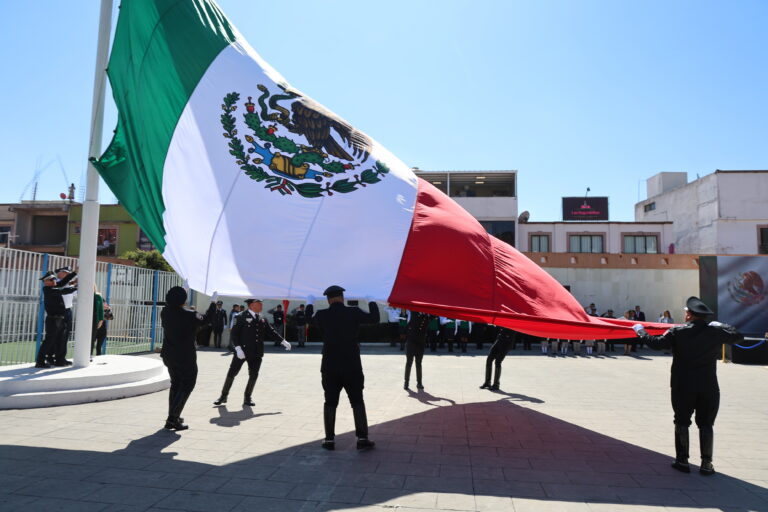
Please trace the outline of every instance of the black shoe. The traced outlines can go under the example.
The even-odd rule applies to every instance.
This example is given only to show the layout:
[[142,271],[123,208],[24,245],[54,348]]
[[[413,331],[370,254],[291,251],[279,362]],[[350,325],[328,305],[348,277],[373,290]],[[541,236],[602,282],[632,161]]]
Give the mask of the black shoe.
[[480,389],[488,389],[492,386],[488,383],[483,383],[480,387]]
[[250,397],[246,397],[244,400],[243,404],[244,408],[246,406],[254,406],[256,405]]
[[673,468],[681,472],[686,473],[690,473],[690,467],[688,463],[686,462],[682,462],[675,460],[671,465]]
[[403,388],[405,390],[409,390],[409,386],[408,382],[405,382]]
[[700,466],[700,470],[699,471],[701,475],[709,476],[715,474],[715,470],[711,462],[702,462]]
[[212,403],[217,406],[221,405],[226,404],[227,400],[227,396],[221,395],[217,400]]
[[167,420],[164,427],[165,429],[177,431],[185,430],[189,428],[188,425],[184,424],[178,420]]
[[72,365],[72,362],[67,360],[62,360],[64,361],[58,361],[54,363],[54,366],[57,367],[63,367],[67,366]]
[[36,363],[34,367],[37,368],[49,368],[52,366],[46,363]]
[[335,441],[333,440],[324,440],[321,445],[323,449],[331,451],[335,450]]
[[359,450],[368,450],[374,448],[375,444],[375,442],[371,441],[366,438],[367,439],[359,439],[357,440],[356,449]]
[[499,384],[492,384],[489,389],[492,390],[499,390]]
[[424,389],[424,387],[422,383],[417,383],[417,389]]

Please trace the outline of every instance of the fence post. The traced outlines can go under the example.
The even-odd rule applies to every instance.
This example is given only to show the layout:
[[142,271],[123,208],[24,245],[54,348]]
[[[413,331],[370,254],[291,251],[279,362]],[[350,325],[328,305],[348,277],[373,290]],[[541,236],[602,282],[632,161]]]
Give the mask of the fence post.
[[[112,263],[108,263],[107,266],[106,284],[105,299],[106,303],[110,305],[111,293],[111,281],[112,267]],[[106,355],[107,345],[108,341],[109,325],[109,321],[105,319],[104,321],[105,323],[107,335],[104,340],[102,348],[102,353]]]
[[154,352],[156,340],[156,328],[157,306],[157,302],[159,283],[159,271],[155,270],[153,274],[153,296],[152,301],[153,301],[151,313],[151,334],[150,332],[151,342],[150,351]]
[[[38,317],[36,331],[36,344],[35,357],[37,358],[42,341],[45,311],[44,306],[44,296],[42,287],[40,288]],[[43,253],[42,272],[44,273],[48,270],[49,260],[49,256],[46,252],[44,255]]]

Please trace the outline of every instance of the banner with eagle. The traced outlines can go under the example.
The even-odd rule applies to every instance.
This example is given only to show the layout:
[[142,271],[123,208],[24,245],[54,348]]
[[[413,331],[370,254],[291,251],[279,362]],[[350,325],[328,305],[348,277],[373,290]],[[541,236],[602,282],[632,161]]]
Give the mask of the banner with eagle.
[[589,318],[569,292],[528,258],[486,232],[473,217],[432,185],[416,177],[410,168],[376,142],[292,86],[255,52],[212,0],[134,0],[122,2],[108,70],[119,117],[113,141],[95,164],[107,184],[171,265],[195,289],[208,294],[298,299],[319,295],[331,283],[343,286],[350,297],[370,297],[409,309],[504,326],[537,335],[574,339],[627,337],[633,334],[625,322]]

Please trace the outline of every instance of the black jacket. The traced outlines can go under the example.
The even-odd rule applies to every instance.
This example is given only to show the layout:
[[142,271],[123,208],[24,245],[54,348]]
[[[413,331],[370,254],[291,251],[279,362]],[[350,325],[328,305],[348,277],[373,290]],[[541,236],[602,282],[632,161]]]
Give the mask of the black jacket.
[[66,315],[66,308],[62,296],[73,293],[77,291],[77,287],[71,286],[67,286],[67,283],[73,279],[77,275],[76,272],[71,272],[61,280],[54,287],[44,286],[43,291],[44,304],[45,310],[48,315]]
[[242,347],[246,357],[262,357],[264,353],[264,341],[267,341],[269,336],[282,340],[282,336],[278,334],[262,315],[256,320],[250,311],[246,310],[239,315],[230,333],[230,338],[233,345]]
[[494,343],[491,348],[490,354],[497,356],[506,356],[512,345],[516,342],[517,334],[516,332],[506,328],[500,327]]
[[218,334],[223,332],[224,329],[227,325],[227,313],[222,309],[214,309],[211,315],[211,320],[212,328],[213,332]]
[[696,320],[683,326],[673,327],[661,336],[644,336],[640,338],[651,348],[656,350],[671,349],[673,354],[673,361],[671,371],[671,387],[685,391],[714,391],[719,389],[716,373],[716,361],[721,357],[722,345],[738,343],[743,340],[743,335],[730,326],[723,324],[719,327],[710,326],[706,320]]
[[373,302],[369,302],[369,314],[356,307],[350,307],[339,302],[331,304],[329,308],[315,312],[312,304],[305,309],[308,318],[320,329],[323,341],[321,372],[341,373],[355,371],[362,371],[359,343],[359,328],[361,324],[375,323],[379,322],[379,312],[377,304]]
[[164,333],[164,339],[161,351],[161,357],[165,360],[177,363],[196,363],[195,335],[197,328],[204,322],[195,311],[187,310],[180,306],[166,306],[161,313],[161,322]]
[[423,313],[412,311],[410,319],[406,328],[406,344],[413,346],[424,346],[426,343],[426,339],[430,315]]

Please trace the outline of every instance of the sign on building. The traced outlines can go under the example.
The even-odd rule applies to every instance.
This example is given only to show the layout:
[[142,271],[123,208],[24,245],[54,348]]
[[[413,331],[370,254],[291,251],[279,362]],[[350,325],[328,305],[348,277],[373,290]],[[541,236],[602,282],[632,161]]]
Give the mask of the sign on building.
[[608,214],[608,197],[562,197],[563,217],[563,221],[606,221],[609,219]]

